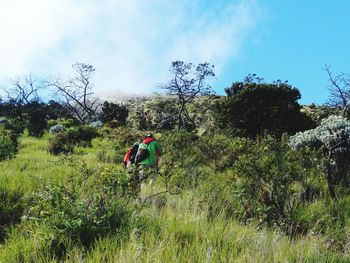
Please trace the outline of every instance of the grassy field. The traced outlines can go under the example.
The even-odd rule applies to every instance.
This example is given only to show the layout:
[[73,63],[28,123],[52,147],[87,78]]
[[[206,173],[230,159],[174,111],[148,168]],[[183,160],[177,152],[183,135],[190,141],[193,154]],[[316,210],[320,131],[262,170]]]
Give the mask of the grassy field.
[[[148,200],[140,208],[140,202],[132,201],[128,203],[131,208],[129,224],[119,229],[110,229],[87,246],[68,236],[61,235],[57,239],[57,231],[43,221],[23,220],[10,226],[6,226],[6,236],[0,245],[0,262],[175,262],[339,262],[349,260],[346,252],[342,253],[333,249],[326,237],[312,233],[291,239],[276,229],[260,227],[255,223],[243,224],[220,213],[213,217],[208,216],[208,208],[197,191],[194,189],[182,191],[177,194],[168,194],[158,195]],[[0,162],[0,186],[8,192],[22,192],[24,198],[40,187],[42,181],[65,183],[72,174],[76,173],[77,166],[84,164],[90,169],[98,171],[107,168],[111,170],[121,170],[121,164],[114,163],[115,147],[109,142],[101,138],[94,139],[91,148],[76,147],[74,153],[69,156],[52,156],[47,152],[48,136],[38,139],[23,135],[20,140],[20,149],[15,159]],[[148,196],[164,190],[163,182],[159,178],[154,186],[148,185],[142,189],[139,199],[144,200]],[[125,148],[119,147],[116,158],[121,160]],[[34,203],[25,202],[25,210]],[[82,181],[77,180],[77,189]]]

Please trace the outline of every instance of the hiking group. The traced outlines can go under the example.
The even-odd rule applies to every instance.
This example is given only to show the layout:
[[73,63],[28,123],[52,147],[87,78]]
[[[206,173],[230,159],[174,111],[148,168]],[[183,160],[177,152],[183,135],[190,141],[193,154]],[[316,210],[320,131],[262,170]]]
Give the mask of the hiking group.
[[130,181],[132,184],[135,190],[140,188],[145,182],[148,177],[150,180],[150,184],[153,185],[156,176],[158,172],[158,167],[160,162],[160,158],[162,154],[161,144],[156,140],[152,134],[147,134],[142,143],[136,142],[135,143],[132,148],[129,148],[126,153],[123,161],[125,167],[131,175]]

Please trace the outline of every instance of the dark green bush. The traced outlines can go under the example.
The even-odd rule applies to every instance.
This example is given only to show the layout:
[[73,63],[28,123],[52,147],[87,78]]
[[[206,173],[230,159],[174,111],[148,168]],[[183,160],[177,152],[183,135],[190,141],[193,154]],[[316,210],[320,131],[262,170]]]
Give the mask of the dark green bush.
[[227,97],[222,98],[217,104],[215,108],[216,123],[219,128],[223,128],[229,130],[238,135],[253,138],[266,132],[274,135],[279,138],[284,133],[294,134],[296,132],[305,130],[314,127],[312,120],[299,110],[301,107],[297,101],[301,98],[299,90],[285,83],[265,83],[243,82],[235,82],[231,87],[226,89]]
[[13,131],[5,129],[1,127],[0,128],[0,161],[13,158],[17,152],[17,148],[18,144],[17,142],[17,138]]
[[97,129],[91,126],[86,125],[82,125],[80,126],[71,128],[66,130],[65,133],[66,136],[68,141],[72,144],[80,146],[91,146],[91,143],[92,139],[98,136],[98,132]]
[[25,115],[26,123],[25,127],[28,129],[28,132],[30,136],[40,137],[43,133],[47,126],[46,115],[47,117],[47,112],[46,105],[43,103],[33,101],[28,104],[24,106]]
[[115,121],[120,125],[125,125],[128,116],[128,112],[129,112],[126,106],[121,104],[110,103],[106,101],[105,101],[102,106],[102,111],[99,118],[104,123],[112,122]]

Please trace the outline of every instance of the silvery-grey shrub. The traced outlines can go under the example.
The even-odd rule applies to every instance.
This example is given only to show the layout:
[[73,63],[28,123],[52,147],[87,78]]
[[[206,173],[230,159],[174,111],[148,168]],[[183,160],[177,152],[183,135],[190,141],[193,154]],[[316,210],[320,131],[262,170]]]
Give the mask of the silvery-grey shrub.
[[103,124],[101,121],[96,121],[91,123],[88,125],[98,129],[101,128],[102,128]]
[[65,126],[61,125],[62,124],[59,124],[52,126],[49,131],[49,133],[56,133],[63,132],[65,130]]

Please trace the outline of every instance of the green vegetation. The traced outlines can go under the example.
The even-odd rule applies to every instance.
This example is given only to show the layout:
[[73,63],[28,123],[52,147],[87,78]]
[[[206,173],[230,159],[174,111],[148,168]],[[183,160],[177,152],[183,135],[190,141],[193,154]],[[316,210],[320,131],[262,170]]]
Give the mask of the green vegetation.
[[[0,262],[248,262],[331,262],[350,261],[350,195],[349,188],[350,124],[343,109],[323,105],[300,106],[297,101],[300,97],[299,91],[285,82],[264,83],[262,78],[252,75],[226,89],[227,97],[208,94],[212,89],[203,82],[206,77],[214,76],[213,67],[206,63],[196,66],[175,61],[173,67],[174,79],[168,82],[169,95],[133,99],[120,104],[105,102],[100,112],[97,100],[88,100],[92,94],[90,82],[94,68],[87,64],[75,64],[82,77],[72,87],[58,81],[50,83],[69,99],[69,103],[41,102],[32,79],[27,79],[23,87],[18,81],[19,96],[0,103]],[[162,145],[163,153],[155,184],[139,184],[137,167],[123,169],[122,160],[127,148],[143,139],[150,131]],[[151,168],[141,171],[145,177],[157,169]]]
[[[347,260],[348,251],[349,199],[345,192],[336,200],[330,200],[326,186],[314,159],[320,157],[319,153],[310,149],[303,151],[295,151],[287,146],[287,137],[280,142],[269,136],[256,139],[232,138],[220,133],[200,136],[185,131],[157,134],[166,152],[156,184],[152,187],[147,185],[135,199],[125,171],[119,163],[126,147],[144,133],[136,131],[124,136],[127,130],[105,128],[99,132],[102,136],[92,140],[91,147],[76,146],[73,155],[50,155],[47,151],[49,135],[44,135],[41,139],[30,137],[25,134],[20,137],[21,146],[15,159],[1,161],[1,225],[3,241],[0,247],[0,258],[6,262],[85,261],[89,262],[118,261],[128,262],[141,261],[160,261],[164,262],[181,261],[232,261],[253,262],[257,259],[266,262],[322,261],[327,262]],[[168,192],[148,198],[152,195],[165,191],[168,186]],[[222,154],[218,154],[212,149],[219,149]],[[101,156],[113,156],[112,160]]]

